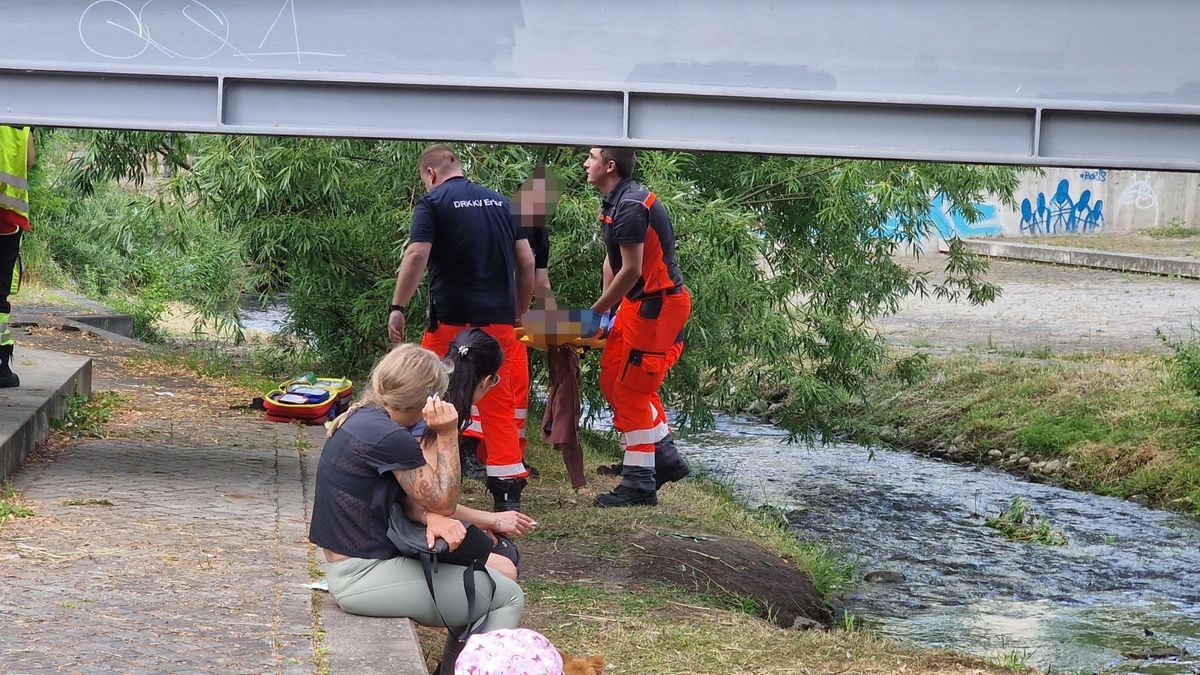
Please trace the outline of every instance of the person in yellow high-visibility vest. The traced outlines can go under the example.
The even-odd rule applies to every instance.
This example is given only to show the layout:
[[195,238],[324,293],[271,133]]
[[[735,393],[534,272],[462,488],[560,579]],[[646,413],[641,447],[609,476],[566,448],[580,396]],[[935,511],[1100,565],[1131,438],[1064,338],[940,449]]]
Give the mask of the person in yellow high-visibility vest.
[[21,379],[10,369],[14,345],[10,327],[11,305],[7,297],[16,293],[19,288],[21,274],[19,253],[22,233],[30,229],[28,175],[35,161],[34,141],[29,128],[0,125],[0,388],[18,387]]

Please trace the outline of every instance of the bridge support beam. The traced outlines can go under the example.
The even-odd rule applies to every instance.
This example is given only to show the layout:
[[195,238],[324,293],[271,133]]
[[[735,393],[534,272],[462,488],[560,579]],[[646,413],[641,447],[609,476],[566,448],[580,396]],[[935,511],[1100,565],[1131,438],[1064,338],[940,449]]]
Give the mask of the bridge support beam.
[[463,0],[453,3],[321,0],[17,0],[4,13],[16,27],[0,47],[0,123],[234,133],[570,144],[623,144],[637,147],[1042,165],[1200,170],[1200,42],[1192,34],[1200,22],[1200,2],[1163,0],[1082,9],[1073,0],[1044,0],[1035,4],[998,0],[849,0],[637,2],[563,3],[556,0]]

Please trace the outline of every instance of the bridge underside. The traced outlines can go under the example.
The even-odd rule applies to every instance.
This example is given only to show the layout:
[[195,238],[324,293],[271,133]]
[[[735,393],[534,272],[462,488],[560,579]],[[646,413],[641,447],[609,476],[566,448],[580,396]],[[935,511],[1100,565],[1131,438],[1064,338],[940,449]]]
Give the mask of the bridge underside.
[[568,144],[609,144],[641,147],[1060,166],[1200,170],[1200,2],[1173,0],[1085,5],[1072,0],[791,0],[728,0],[565,2],[558,0],[462,0],[446,3],[380,0],[18,0],[5,7],[6,39],[0,43],[0,123],[233,133]]

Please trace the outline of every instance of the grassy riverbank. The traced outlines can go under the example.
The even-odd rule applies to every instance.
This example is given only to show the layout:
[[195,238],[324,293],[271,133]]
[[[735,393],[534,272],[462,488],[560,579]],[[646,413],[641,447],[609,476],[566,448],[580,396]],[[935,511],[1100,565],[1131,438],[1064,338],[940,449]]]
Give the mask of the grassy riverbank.
[[[542,470],[542,477],[531,481],[524,498],[526,510],[539,520],[539,530],[521,543],[527,607],[524,624],[545,634],[562,650],[579,658],[602,653],[614,673],[896,673],[1004,672],[1008,669],[952,653],[914,650],[876,636],[853,616],[835,617],[832,629],[800,631],[776,626],[758,598],[740,596],[718,579],[717,569],[738,567],[737,574],[753,582],[756,570],[773,563],[808,571],[823,598],[839,592],[851,583],[852,569],[826,548],[801,543],[768,514],[747,512],[724,487],[699,478],[663,487],[658,507],[600,510],[571,490],[558,452],[533,442],[529,450],[530,461]],[[712,568],[692,570],[693,583],[681,584],[668,578],[679,553],[690,550],[714,558]],[[616,480],[593,477],[596,465],[613,461],[607,453],[590,451],[586,457],[591,490],[610,490]],[[422,638],[431,663],[440,655],[441,632],[422,629]],[[486,508],[490,498],[477,483],[468,483],[465,500]],[[720,542],[734,542],[744,557],[719,547]],[[760,577],[762,587],[771,582]]]
[[1176,223],[1168,226],[1139,232],[1088,234],[1065,234],[1029,237],[1000,237],[999,240],[1016,243],[1089,249],[1122,253],[1134,253],[1176,257],[1200,257],[1200,229]]
[[852,433],[861,440],[880,439],[892,445],[988,464],[1053,480],[1066,486],[1200,514],[1200,398],[1188,375],[1196,348],[1190,344],[1181,345],[1173,359],[1159,354],[1073,354],[1057,357],[1048,351],[1034,358],[1021,354],[964,354],[906,359],[904,376],[876,379],[868,393],[868,404],[850,410]]

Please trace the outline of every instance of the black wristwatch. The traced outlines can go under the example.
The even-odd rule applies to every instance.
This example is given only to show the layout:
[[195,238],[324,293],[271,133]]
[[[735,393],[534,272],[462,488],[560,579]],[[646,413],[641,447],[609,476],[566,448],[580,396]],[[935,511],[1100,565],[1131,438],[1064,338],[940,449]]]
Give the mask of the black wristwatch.
[[396,304],[392,304],[390,307],[389,313],[393,311],[400,311],[403,315],[406,311],[405,306]]

